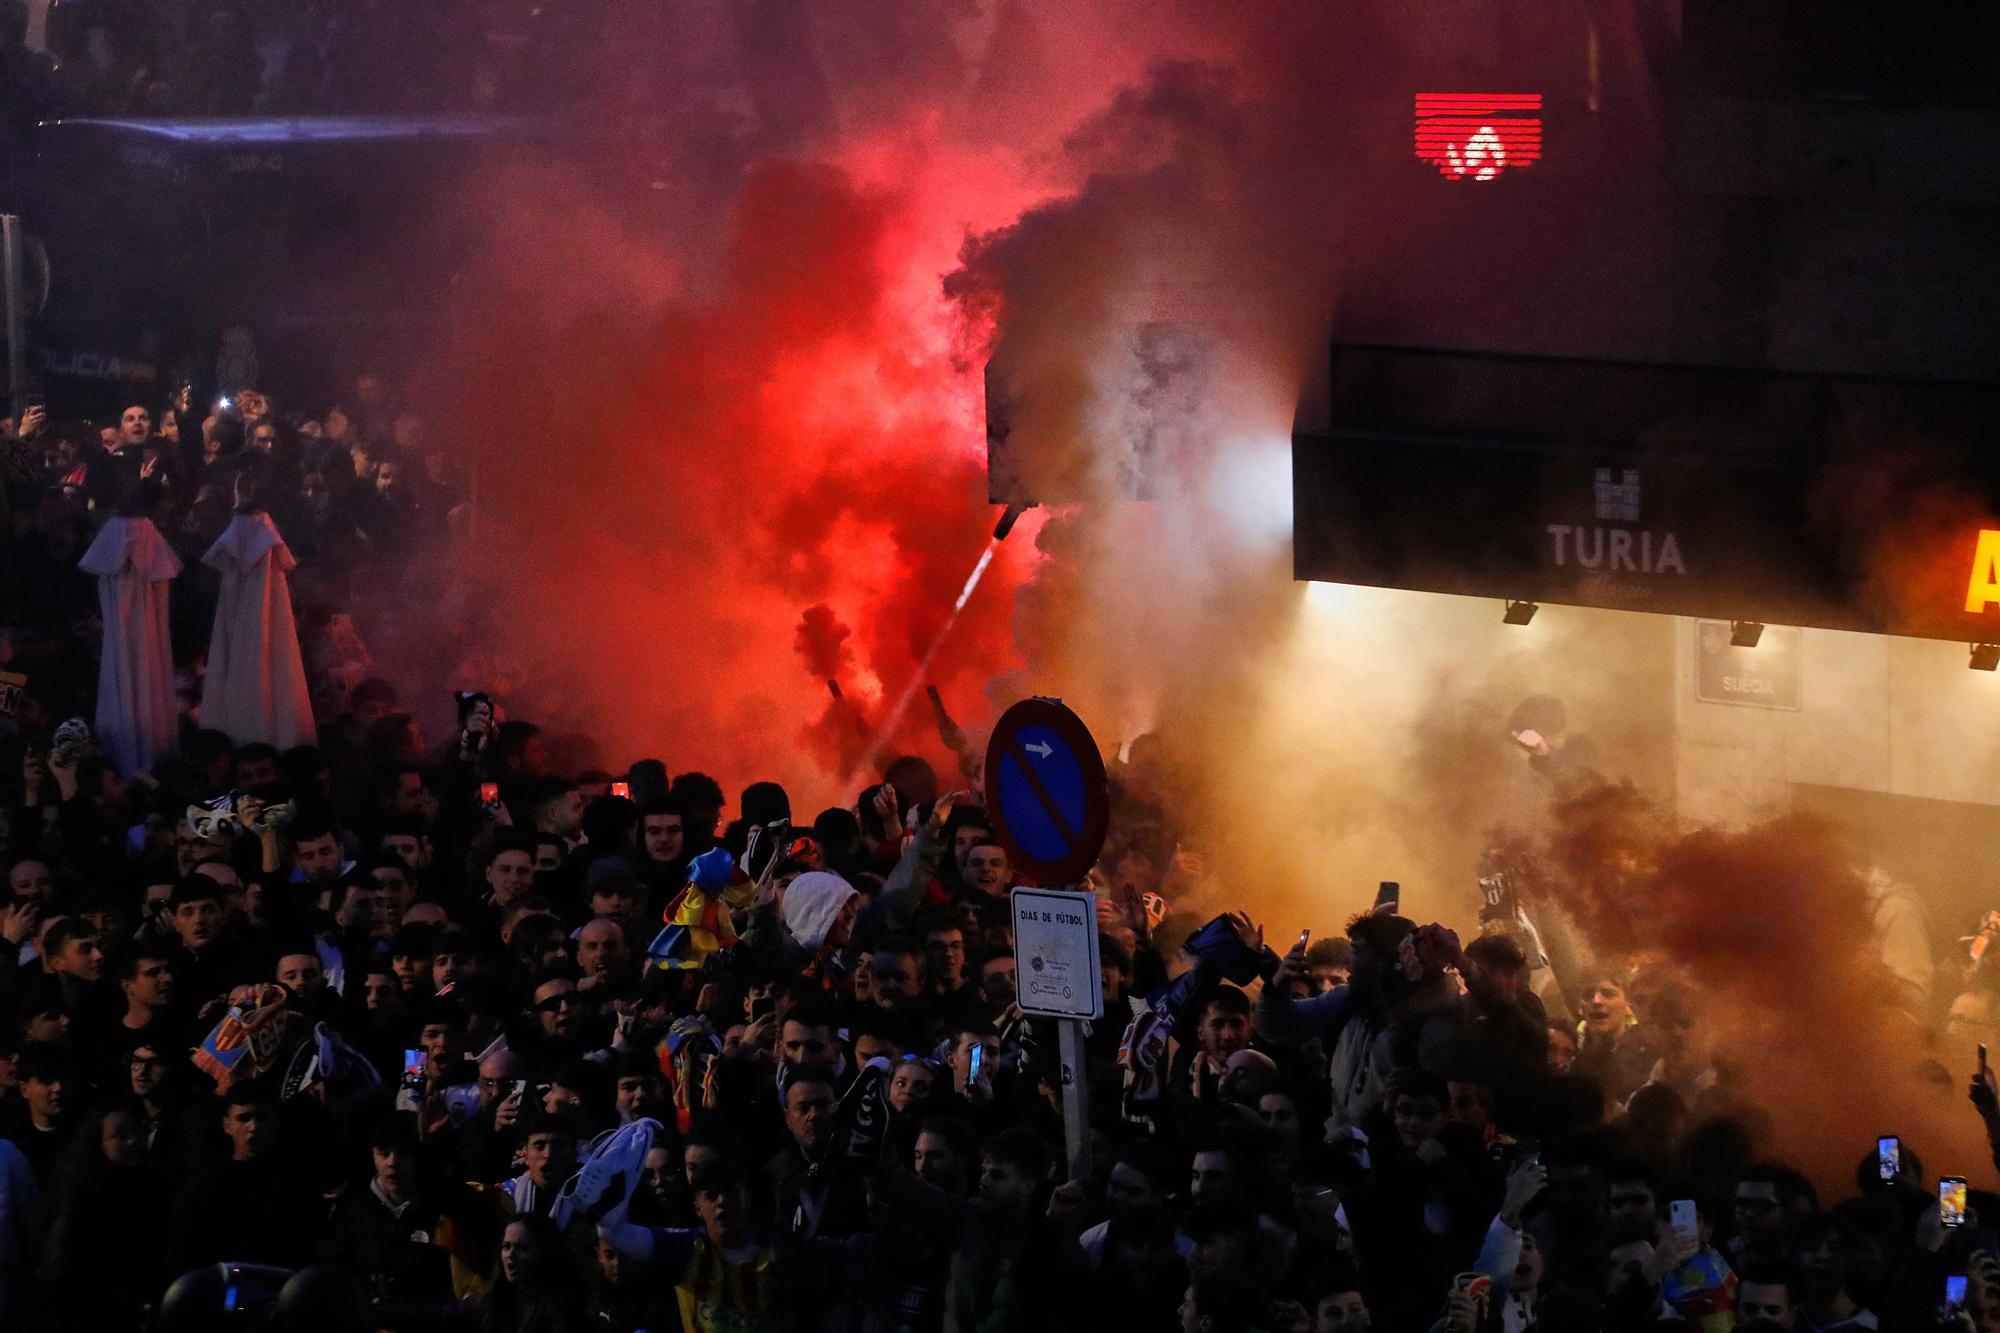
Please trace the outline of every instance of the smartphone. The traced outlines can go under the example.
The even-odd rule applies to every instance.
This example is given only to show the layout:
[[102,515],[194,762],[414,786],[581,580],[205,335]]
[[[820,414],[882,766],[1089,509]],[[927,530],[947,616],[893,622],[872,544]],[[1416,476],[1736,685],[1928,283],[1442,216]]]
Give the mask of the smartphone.
[[1947,1176],[1940,1179],[1938,1192],[1941,1218],[1943,1225],[1949,1228],[1956,1228],[1964,1225],[1966,1218],[1967,1187],[1965,1178]]
[[489,782],[481,785],[479,791],[479,798],[482,804],[489,806],[497,804],[499,800],[499,787],[497,783]]
[[984,1057],[984,1043],[978,1043],[972,1048],[969,1055],[968,1082],[978,1081],[982,1073]]
[[609,791],[610,796],[630,800],[631,796],[630,783],[625,781],[615,781],[610,784]]
[[420,1081],[424,1078],[426,1063],[423,1051],[419,1049],[404,1049],[403,1076],[406,1081]]
[[1301,930],[1295,948],[1295,952],[1302,952],[1307,948],[1310,937],[1310,928]]
[[1693,1200],[1682,1199],[1672,1201],[1670,1205],[1670,1224],[1673,1229],[1692,1236],[1698,1236],[1699,1232],[1697,1208]]
[[524,1079],[515,1079],[508,1099],[519,1102],[525,1097],[528,1087],[528,1082]]
[[1877,1147],[1879,1180],[1890,1182],[1895,1180],[1900,1170],[1900,1142],[1897,1136],[1883,1136],[1878,1138]]
[[1398,882],[1385,881],[1380,883],[1374,904],[1374,912],[1379,913],[1394,913],[1399,911],[1400,887]]
[[748,1008],[749,1016],[753,1021],[775,1012],[776,999],[775,995],[766,994],[751,999]]
[[1945,1278],[1944,1312],[1947,1317],[1954,1316],[1962,1312],[1967,1296],[1967,1276],[1960,1274],[1953,1274]]
[[1982,1042],[1977,1048],[1978,1060],[1978,1071],[1983,1077],[1989,1069],[1988,1047]]
[[1531,1139],[1522,1139],[1516,1144],[1515,1159],[1519,1166],[1540,1166],[1542,1151],[1539,1140]]

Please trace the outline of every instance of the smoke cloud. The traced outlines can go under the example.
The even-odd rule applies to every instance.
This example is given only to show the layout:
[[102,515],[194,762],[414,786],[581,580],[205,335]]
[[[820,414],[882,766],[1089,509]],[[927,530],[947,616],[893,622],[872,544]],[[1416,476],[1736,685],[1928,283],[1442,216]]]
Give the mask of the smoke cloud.
[[[1823,1089],[1842,1057],[1811,1024],[1891,1042],[1870,1010],[1859,888],[1818,836],[1792,826],[1684,838],[1649,814],[1674,780],[1662,720],[1631,701],[1671,696],[1670,621],[1586,611],[1505,628],[1490,604],[1292,583],[1288,443],[1296,408],[1324,356],[1349,243],[1333,219],[1370,188],[1338,148],[1339,74],[1374,57],[1338,49],[1328,5],[855,1],[818,5],[669,5],[679,95],[663,133],[607,126],[515,156],[443,206],[477,224],[455,341],[420,372],[478,473],[479,523],[452,576],[469,587],[454,611],[485,678],[514,714],[617,740],[614,767],[649,753],[724,781],[782,780],[802,812],[855,798],[843,785],[863,756],[915,752],[950,767],[923,708],[890,718],[911,687],[932,682],[977,744],[998,709],[1029,693],[1060,695],[1086,718],[1118,765],[1121,781],[1167,805],[1183,857],[1169,880],[1178,906],[1199,912],[1248,902],[1273,931],[1333,931],[1390,878],[1418,918],[1468,919],[1475,858],[1495,824],[1543,822],[1542,796],[1501,727],[1523,695],[1559,693],[1640,792],[1563,815],[1567,901],[1604,954],[1671,953],[1713,1000],[1703,1018],[1748,1051],[1781,1045],[1760,1095]],[[1017,402],[1007,445],[1047,492],[966,592],[999,510],[986,499],[984,372]],[[1830,1157],[1898,1120],[1885,1060],[1878,1125],[1833,1124],[1835,1100],[1789,1099]],[[1463,44],[1451,24],[1433,21],[1399,48]]]
[[[1558,804],[1552,845],[1555,895],[1606,959],[1637,960],[1647,989],[1678,985],[1698,1035],[1695,1042],[1740,1089],[1740,1100],[1774,1113],[1781,1134],[1760,1147],[1813,1171],[1826,1188],[1841,1188],[1866,1148],[1867,1125],[1890,1126],[1930,1161],[1979,1161],[1983,1145],[1958,1083],[1964,1070],[1946,1068],[1930,1048],[1922,1016],[1913,1012],[1881,960],[1871,926],[1877,907],[1853,848],[1832,825],[1804,817],[1786,817],[1738,831],[1707,829],[1676,836],[1659,809],[1626,783],[1572,794]],[[1947,1055],[1970,1069],[1969,1051]]]

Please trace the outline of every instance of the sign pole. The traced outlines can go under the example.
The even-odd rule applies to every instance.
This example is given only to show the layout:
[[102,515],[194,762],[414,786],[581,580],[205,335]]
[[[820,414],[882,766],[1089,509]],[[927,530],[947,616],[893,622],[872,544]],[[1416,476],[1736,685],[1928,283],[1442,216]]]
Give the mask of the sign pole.
[[1091,1168],[1088,1109],[1087,1064],[1084,1047],[1082,1020],[1071,1018],[1057,1019],[1062,1086],[1062,1097],[1069,1181],[1082,1182],[1088,1178]]
[[1104,1011],[1095,894],[1069,889],[1016,888],[1012,893],[1018,1002],[1024,1014],[1052,1019],[1057,1027],[1060,1088],[1070,1180],[1086,1179],[1090,1168],[1087,1068],[1082,1023],[1101,1018]]
[[21,400],[26,391],[26,304],[23,287],[23,253],[21,219],[13,214],[0,215],[0,269],[4,269],[0,282],[4,282],[5,332],[7,347],[7,377],[8,409],[18,422],[21,409]]
[[[995,723],[986,758],[988,815],[1015,868],[1032,885],[1078,885],[1094,865],[1104,845],[1110,812],[1107,777],[1101,754],[1085,723],[1057,699],[1033,698],[1013,704]],[[1101,1019],[1104,1012],[1095,894],[1073,888],[1016,887],[1011,898],[1019,1009],[1025,1014],[1054,1020],[1057,1028],[1062,1107],[1070,1181],[1083,1181],[1090,1172],[1087,1067],[1082,1023]]]

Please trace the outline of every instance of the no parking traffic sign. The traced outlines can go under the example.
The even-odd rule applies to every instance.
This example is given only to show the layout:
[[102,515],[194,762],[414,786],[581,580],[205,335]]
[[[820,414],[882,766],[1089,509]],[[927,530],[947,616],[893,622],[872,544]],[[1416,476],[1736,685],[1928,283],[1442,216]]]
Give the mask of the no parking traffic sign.
[[986,756],[986,798],[996,835],[1008,851],[1018,876],[1038,886],[1051,887],[1078,884],[1100,854],[1108,828],[1109,802],[1105,768],[1098,747],[1081,719],[1057,700],[1033,697],[1008,708],[995,725]]

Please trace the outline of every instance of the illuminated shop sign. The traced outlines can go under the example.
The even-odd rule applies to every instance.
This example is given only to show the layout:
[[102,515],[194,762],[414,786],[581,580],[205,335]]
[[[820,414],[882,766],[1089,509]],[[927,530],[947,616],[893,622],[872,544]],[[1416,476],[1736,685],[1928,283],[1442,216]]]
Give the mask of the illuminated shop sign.
[[1538,93],[1486,93],[1420,92],[1415,95],[1413,146],[1417,158],[1435,167],[1446,179],[1479,182],[1492,181],[1511,171],[1524,170],[1539,161],[1542,151],[1542,96]]
[[1294,435],[1295,574],[1302,579],[1794,626],[1813,626],[1976,642],[2000,642],[2000,491],[2000,473],[1976,450],[1934,449],[1917,470],[1889,444],[1875,448],[1842,423],[1842,404],[1866,404],[1849,422],[1923,420],[1928,441],[1989,438],[2000,410],[2000,389],[1833,381],[1814,377],[1374,348],[1339,348],[1334,358],[1331,429]]

